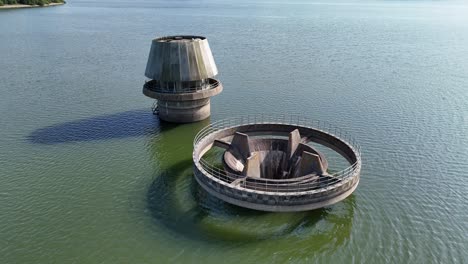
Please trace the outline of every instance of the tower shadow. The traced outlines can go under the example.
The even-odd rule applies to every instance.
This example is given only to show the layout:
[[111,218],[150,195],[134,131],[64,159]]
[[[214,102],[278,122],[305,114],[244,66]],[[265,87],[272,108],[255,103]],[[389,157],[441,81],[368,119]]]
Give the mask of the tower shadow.
[[122,112],[114,114],[96,116],[58,124],[38,129],[29,134],[25,140],[35,144],[54,144],[72,142],[77,142],[125,138],[145,135],[157,133],[166,130],[170,130],[178,125],[161,121],[147,109],[141,110],[134,110]]

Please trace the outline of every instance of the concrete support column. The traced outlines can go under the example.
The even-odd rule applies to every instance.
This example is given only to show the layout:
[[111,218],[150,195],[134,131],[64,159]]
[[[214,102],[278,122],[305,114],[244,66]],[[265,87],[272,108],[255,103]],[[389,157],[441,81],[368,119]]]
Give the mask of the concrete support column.
[[205,119],[210,116],[210,99],[201,99],[203,100],[187,101],[178,102],[172,101],[166,101],[158,100],[157,105],[158,105],[159,115],[160,119],[169,122],[182,123],[186,123],[200,121]]

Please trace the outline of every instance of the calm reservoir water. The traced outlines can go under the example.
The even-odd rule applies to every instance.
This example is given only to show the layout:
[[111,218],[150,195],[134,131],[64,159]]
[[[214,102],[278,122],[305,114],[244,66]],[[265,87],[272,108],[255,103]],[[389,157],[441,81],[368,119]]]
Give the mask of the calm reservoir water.
[[[468,263],[468,53],[468,3],[449,1],[321,1],[307,0],[152,1],[148,0],[88,1],[70,0],[67,5],[47,9],[0,10],[0,263],[285,263]],[[339,204],[311,212],[280,214],[255,212],[226,204],[200,191],[192,176],[191,157],[193,135],[210,121],[179,126],[160,123],[150,110],[152,101],[142,95],[143,76],[152,37],[173,34],[200,34],[208,37],[226,90],[212,100],[212,121],[234,115],[260,112],[278,114],[298,113],[329,122],[348,131],[362,145],[364,165],[360,185],[353,195]]]

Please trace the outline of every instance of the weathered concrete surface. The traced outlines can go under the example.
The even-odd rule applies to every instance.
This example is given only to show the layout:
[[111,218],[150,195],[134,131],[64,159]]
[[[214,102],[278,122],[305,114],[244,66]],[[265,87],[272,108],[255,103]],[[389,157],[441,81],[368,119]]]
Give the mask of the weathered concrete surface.
[[241,156],[243,160],[247,160],[250,157],[251,153],[249,142],[249,139],[247,135],[243,133],[236,132],[232,140],[230,148],[227,150],[230,152],[238,152]]
[[300,134],[298,129],[294,129],[289,135],[288,146],[287,151],[287,155],[289,159],[293,156],[300,142],[301,138]]
[[215,139],[222,139],[231,137],[236,132],[247,133],[250,135],[270,135],[283,136],[287,137],[292,130],[297,128],[302,136],[304,142],[313,142],[321,144],[334,150],[344,157],[351,164],[356,163],[358,158],[356,155],[355,149],[348,143],[333,135],[320,130],[300,126],[283,124],[260,123],[258,124],[248,124],[219,130],[209,135],[205,139],[209,144],[203,144],[198,151],[201,156],[207,151],[208,151]]
[[172,36],[154,39],[152,43],[145,72],[145,76],[153,80],[170,81],[176,82],[179,81],[185,81],[200,80],[214,77],[218,74],[218,70],[214,61],[207,39],[201,36]]
[[198,90],[197,92],[191,91],[172,93],[159,92],[158,90],[154,90],[149,87],[149,82],[143,86],[143,94],[151,98],[163,101],[190,101],[203,99],[211,97],[216,95],[222,92],[223,88],[222,84],[218,81],[217,85],[212,87],[209,89]]
[[337,203],[343,200],[353,193],[357,187],[359,182],[359,176],[353,178],[339,187],[328,192],[324,192],[313,194],[303,194],[303,195],[291,193],[288,195],[272,195],[265,192],[249,192],[243,191],[237,184],[236,188],[229,188],[223,185],[208,181],[196,171],[195,178],[202,188],[212,195],[226,202],[239,206],[256,210],[275,212],[297,212],[317,209]]
[[[296,129],[289,134],[289,140],[278,138],[270,138],[266,137],[250,139],[245,133],[236,132],[233,137],[231,143],[219,140],[215,140],[214,144],[226,149],[223,159],[223,163],[226,170],[233,173],[238,173],[242,172],[241,175],[258,178],[279,179],[287,179],[299,177],[312,173],[317,173],[321,174],[325,173],[328,167],[328,163],[323,155],[311,146],[306,144],[301,143],[301,137],[299,131]],[[313,160],[309,158],[301,158],[305,152],[317,156],[317,160]],[[254,170],[253,166],[258,166]]]
[[260,178],[261,174],[260,169],[260,163],[259,156],[258,152],[255,152],[247,158],[246,163],[246,164],[242,173],[242,175],[251,177],[256,178]]
[[319,155],[305,151],[302,154],[300,162],[300,170],[302,175],[310,174],[313,173],[321,175],[325,173],[321,160]]
[[209,98],[205,100],[189,101],[182,102],[166,101],[158,101],[159,117],[160,119],[168,122],[179,123],[187,123],[200,121],[205,119],[210,116],[210,103]]
[[183,123],[196,122],[210,117],[210,97],[219,94],[223,88],[220,82],[213,78],[218,72],[207,39],[200,36],[170,36],[153,40],[145,73],[145,76],[151,79],[143,87],[143,94],[149,97],[157,100],[157,107],[160,119],[168,122]]
[[[195,141],[193,156],[194,162],[194,172],[197,182],[207,191],[213,195],[229,203],[244,207],[258,210],[280,212],[312,210],[336,203],[344,199],[354,191],[359,183],[361,167],[361,157],[357,147],[330,133],[317,129],[295,125],[268,123],[256,123],[223,128],[215,131]],[[298,129],[304,143],[313,142],[327,146],[339,153],[352,164],[339,178],[325,173],[317,179],[318,175],[311,174],[292,179],[267,179],[239,176],[243,180],[234,180],[230,182],[208,172],[199,162],[202,157],[213,145],[215,140],[220,140],[225,142],[237,132],[253,135],[271,135],[288,137],[293,129]],[[235,179],[236,175],[228,172],[229,176]],[[324,162],[316,157],[316,162]],[[322,187],[322,180],[326,181]],[[297,148],[301,148],[301,142]]]

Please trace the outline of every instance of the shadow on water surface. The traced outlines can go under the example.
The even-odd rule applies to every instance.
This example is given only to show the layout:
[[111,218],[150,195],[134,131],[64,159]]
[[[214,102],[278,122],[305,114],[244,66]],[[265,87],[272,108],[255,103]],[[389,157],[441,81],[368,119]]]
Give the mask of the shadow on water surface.
[[171,129],[177,125],[159,121],[157,116],[153,115],[149,109],[142,110],[132,110],[113,114],[97,116],[72,121],[37,129],[27,136],[27,141],[38,144],[53,144],[70,142],[93,141],[97,140],[116,139],[141,136],[149,134],[153,134],[167,129]]
[[184,160],[170,167],[155,177],[149,188],[147,195],[148,208],[156,223],[161,224],[172,232],[193,240],[218,243],[241,243],[256,242],[268,240],[281,241],[290,238],[297,239],[308,247],[317,250],[331,247],[320,242],[334,241],[335,248],[343,243],[349,238],[351,232],[355,203],[354,195],[337,205],[308,212],[286,213],[274,213],[257,211],[243,208],[226,203],[217,198],[210,195],[199,187],[193,176],[192,160]]

